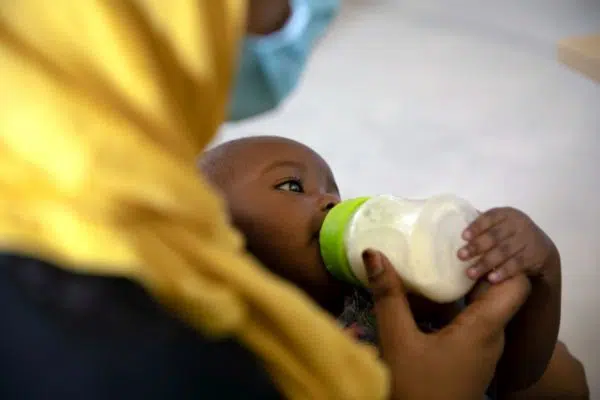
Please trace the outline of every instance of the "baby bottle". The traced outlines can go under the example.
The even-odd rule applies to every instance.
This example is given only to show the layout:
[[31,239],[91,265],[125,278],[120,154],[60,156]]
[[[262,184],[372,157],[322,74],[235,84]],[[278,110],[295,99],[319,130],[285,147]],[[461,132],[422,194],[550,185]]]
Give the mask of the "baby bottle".
[[362,197],[341,202],[328,213],[320,232],[320,243],[321,253],[328,271],[337,278],[361,286],[366,286],[368,282],[362,258],[363,252],[368,249],[377,250],[386,255],[410,292],[421,295],[439,303],[447,303],[457,300],[467,294],[474,285],[474,281],[468,277],[466,271],[473,261],[463,262],[457,256],[457,252],[465,243],[461,236],[463,231],[478,215],[477,209],[464,200],[452,195],[442,195],[423,200],[411,200],[388,195]]

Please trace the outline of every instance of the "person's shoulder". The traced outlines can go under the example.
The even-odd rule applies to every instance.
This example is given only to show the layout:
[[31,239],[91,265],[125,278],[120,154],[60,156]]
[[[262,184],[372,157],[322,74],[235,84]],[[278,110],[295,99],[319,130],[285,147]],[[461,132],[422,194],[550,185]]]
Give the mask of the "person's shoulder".
[[3,378],[0,387],[0,396],[3,400],[43,398],[85,398],[89,400],[100,400],[110,398],[144,398],[150,400],[168,398],[239,398],[278,399],[282,397],[261,362],[253,353],[234,340],[211,340],[156,305],[153,299],[134,283],[113,278],[78,275],[37,259],[18,255],[2,254],[0,258],[0,325],[4,328],[0,348],[0,372]]

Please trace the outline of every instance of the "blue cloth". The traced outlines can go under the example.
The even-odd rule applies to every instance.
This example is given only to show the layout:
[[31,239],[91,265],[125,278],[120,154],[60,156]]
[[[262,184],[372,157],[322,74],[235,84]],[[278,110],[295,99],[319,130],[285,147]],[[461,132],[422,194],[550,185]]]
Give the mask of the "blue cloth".
[[247,36],[244,41],[240,57],[240,65],[236,77],[229,110],[229,121],[236,121],[258,115],[274,109],[296,88],[310,54],[318,40],[325,32],[327,27],[335,16],[340,6],[339,0],[291,0],[291,16],[281,30],[266,36]]

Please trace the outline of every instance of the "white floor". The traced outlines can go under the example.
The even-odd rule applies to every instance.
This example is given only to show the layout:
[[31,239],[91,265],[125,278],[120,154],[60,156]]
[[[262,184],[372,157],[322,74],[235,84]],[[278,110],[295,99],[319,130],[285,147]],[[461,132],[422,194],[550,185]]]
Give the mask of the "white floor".
[[511,204],[526,211],[552,236],[562,252],[564,274],[562,336],[572,351],[584,361],[594,398],[600,398],[600,156],[600,86],[555,62],[555,42],[563,37],[600,31],[600,0],[507,0],[494,2],[470,0],[347,0],[340,19],[313,59],[299,91],[277,114],[225,129],[219,141],[252,134],[274,134],[292,137],[314,147],[331,163],[345,196],[386,192],[411,197],[427,196],[439,192],[454,192],[472,200],[481,208]]

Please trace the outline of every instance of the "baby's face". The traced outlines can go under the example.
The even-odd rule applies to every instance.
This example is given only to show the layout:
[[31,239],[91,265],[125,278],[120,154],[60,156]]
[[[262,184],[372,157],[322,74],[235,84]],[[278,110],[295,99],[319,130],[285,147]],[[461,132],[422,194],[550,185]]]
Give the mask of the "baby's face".
[[309,148],[296,142],[280,138],[261,138],[246,144],[241,148],[232,152],[230,160],[234,160],[231,175],[226,184],[219,185],[227,198],[234,225],[245,234],[248,250],[273,272],[294,283],[306,292],[323,307],[334,314],[342,310],[344,297],[348,289],[346,285],[333,279],[326,270],[320,254],[319,241],[319,232],[324,219],[329,210],[340,201],[339,191],[330,168],[322,158]]

